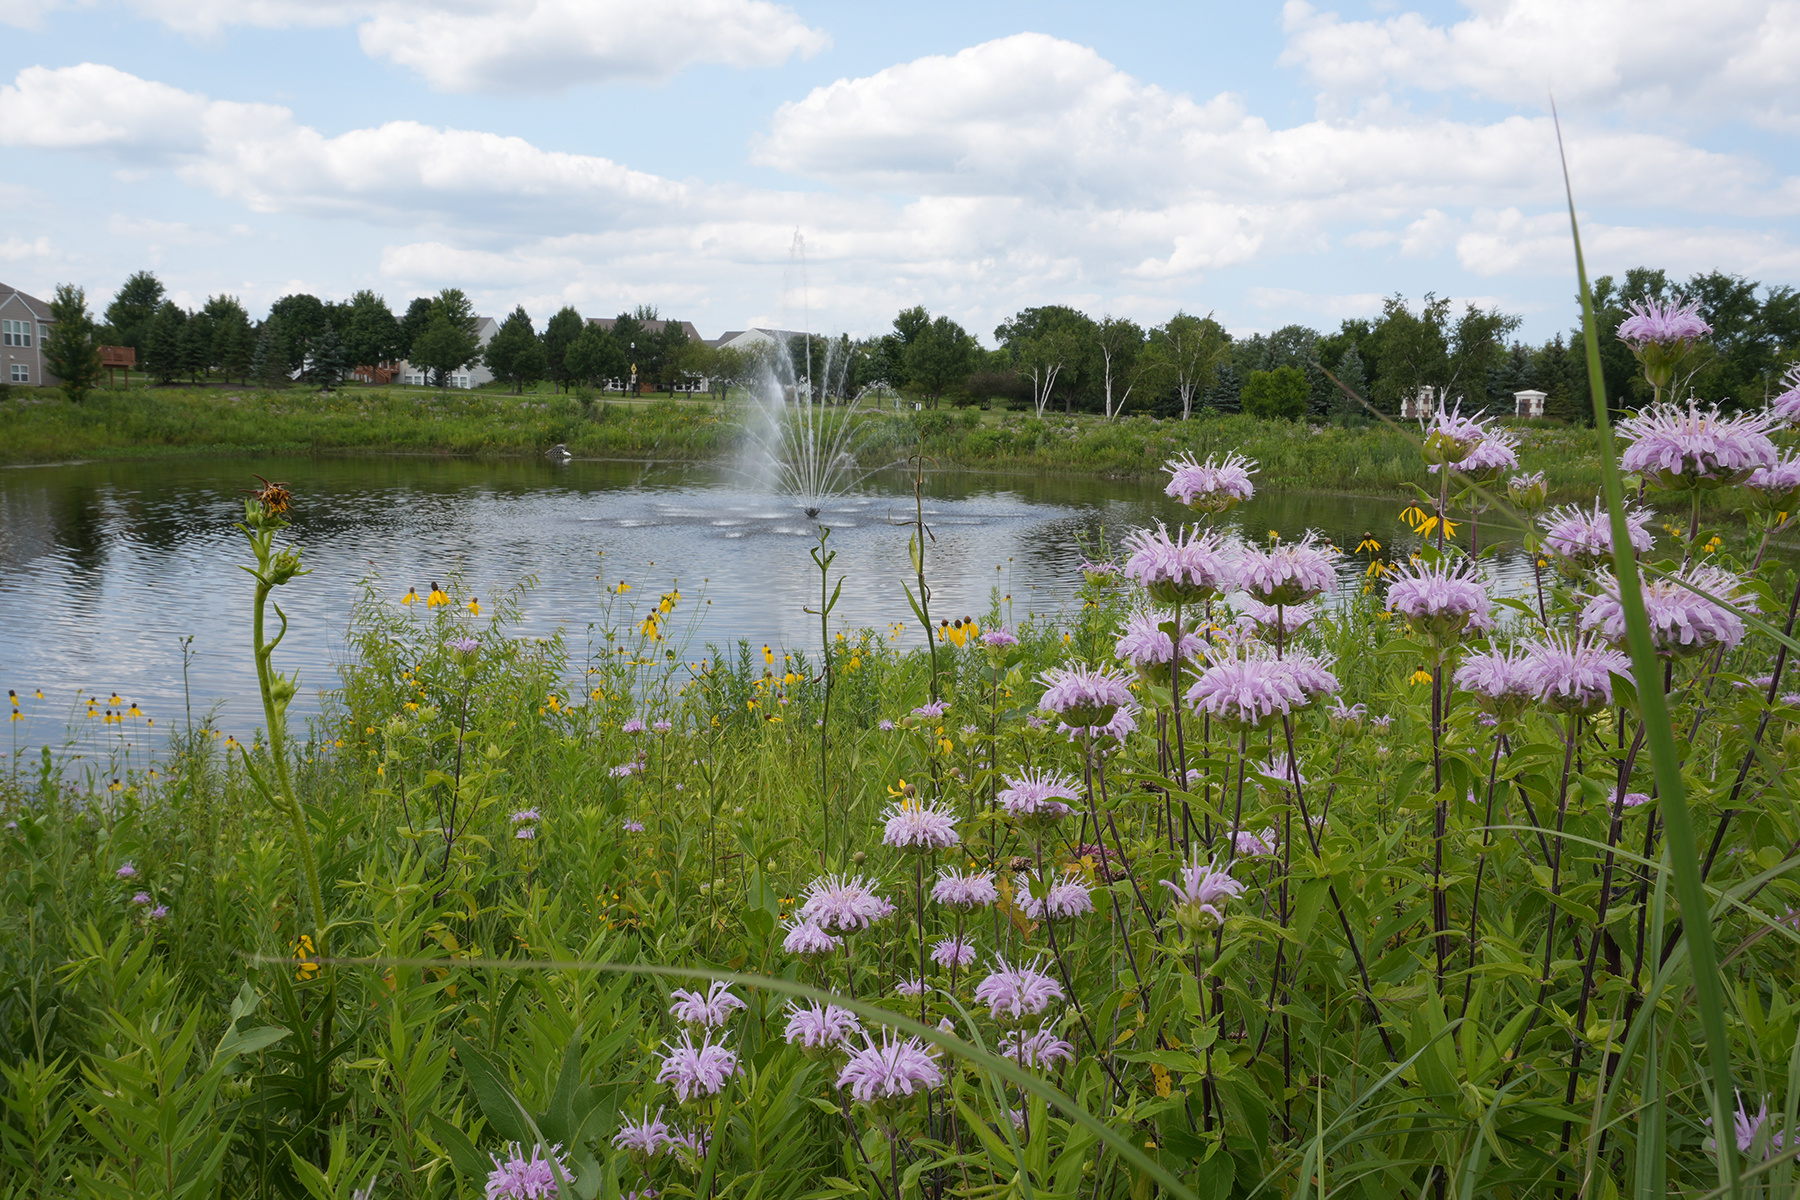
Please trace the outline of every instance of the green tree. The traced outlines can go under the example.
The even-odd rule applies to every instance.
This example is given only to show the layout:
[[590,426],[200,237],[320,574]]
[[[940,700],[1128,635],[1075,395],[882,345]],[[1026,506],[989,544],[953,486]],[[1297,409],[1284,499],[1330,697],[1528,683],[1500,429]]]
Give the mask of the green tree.
[[547,377],[566,391],[573,378],[566,361],[568,350],[584,329],[585,323],[578,310],[566,305],[550,318],[543,336]]
[[438,314],[414,343],[410,361],[429,370],[438,388],[447,390],[451,374],[475,361],[481,355],[477,339],[446,315]]
[[188,319],[182,327],[179,343],[180,347],[181,369],[191,383],[198,384],[203,382],[211,372],[213,343],[216,324],[210,313],[203,309],[188,313]]
[[271,306],[269,320],[277,324],[282,334],[281,348],[286,352],[286,369],[290,375],[303,368],[313,339],[319,336],[328,320],[326,306],[318,298],[308,294],[291,294],[280,298]]
[[1145,344],[1145,332],[1136,322],[1107,314],[1097,326],[1097,344],[1100,352],[1103,388],[1103,416],[1110,421],[1122,413],[1131,393],[1144,374],[1141,361]]
[[383,297],[367,289],[357,291],[332,321],[342,343],[345,358],[350,367],[372,367],[398,361],[403,358],[401,326]]
[[625,350],[616,337],[601,326],[590,324],[584,326],[566,352],[565,367],[570,381],[603,388],[609,380],[620,380],[622,385],[629,369]]
[[[631,313],[620,313],[614,322],[611,333],[627,357],[627,370],[619,377],[629,384],[633,369],[641,376],[647,376],[650,372],[644,367],[652,353],[649,336],[640,320]],[[644,308],[640,306],[638,312],[644,312]],[[654,308],[647,310],[654,314]]]
[[247,381],[251,367],[255,342],[247,312],[237,298],[227,295],[208,298],[205,310],[212,321],[210,361],[227,380],[235,377]]
[[343,343],[338,337],[332,324],[328,320],[317,336],[312,339],[307,359],[306,380],[324,390],[333,390],[341,384],[348,365],[348,360]]
[[1084,314],[1066,306],[1054,305],[1024,309],[995,328],[995,339],[1010,355],[1016,372],[1033,383],[1033,406],[1040,420],[1058,387],[1065,401],[1065,412],[1072,411],[1075,396],[1085,382],[1082,372],[1099,359],[1099,327]]
[[1168,321],[1150,331],[1145,352],[1157,383],[1164,389],[1172,389],[1179,400],[1183,421],[1191,417],[1195,398],[1208,390],[1231,348],[1231,338],[1210,314],[1203,318],[1179,311]]
[[1303,369],[1290,365],[1268,370],[1251,371],[1241,388],[1240,401],[1243,411],[1247,414],[1265,419],[1299,420],[1307,414],[1312,389]]
[[934,407],[944,391],[968,379],[978,347],[976,340],[957,323],[941,315],[918,333],[905,352],[905,369],[909,381]]
[[680,322],[670,319],[664,321],[660,330],[653,336],[655,376],[661,386],[673,393],[674,387],[685,378],[691,340]]
[[1332,419],[1340,425],[1348,424],[1353,418],[1361,415],[1362,409],[1358,397],[1366,398],[1368,388],[1362,358],[1356,346],[1353,342],[1339,360],[1335,374],[1339,385],[1333,386],[1333,398],[1327,410]]
[[41,347],[47,370],[60,379],[63,392],[71,402],[78,403],[97,385],[102,371],[96,338],[97,328],[87,306],[84,289],[72,284],[59,284],[50,307],[51,324]]
[[147,330],[144,353],[144,365],[159,384],[173,383],[183,373],[185,365],[183,354],[183,330],[187,322],[187,313],[171,301],[165,300],[159,307]]
[[164,285],[150,271],[139,271],[128,278],[104,313],[104,318],[111,344],[131,347],[137,352],[140,362],[146,361],[150,326],[165,298]]
[[400,331],[398,343],[399,358],[412,361],[412,348],[417,338],[424,333],[430,322],[434,302],[432,297],[417,297],[411,301],[404,316],[400,320]]
[[547,358],[545,349],[534,329],[530,318],[522,306],[517,306],[496,331],[485,351],[485,361],[497,380],[512,386],[515,393],[521,393],[525,385],[543,378],[547,367]]

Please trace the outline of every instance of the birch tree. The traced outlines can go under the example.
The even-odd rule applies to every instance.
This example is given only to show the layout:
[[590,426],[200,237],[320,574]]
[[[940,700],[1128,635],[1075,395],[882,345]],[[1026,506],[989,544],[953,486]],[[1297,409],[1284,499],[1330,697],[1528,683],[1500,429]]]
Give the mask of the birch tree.
[[1179,311],[1168,321],[1150,332],[1145,353],[1161,379],[1174,387],[1181,400],[1183,421],[1191,418],[1194,397],[1209,385],[1220,363],[1229,350],[1231,338],[1210,314],[1203,318]]
[[[1121,414],[1132,390],[1142,376],[1141,358],[1146,338],[1141,327],[1127,318],[1116,318],[1107,314],[1098,327],[1098,341],[1102,362],[1104,397],[1103,419],[1111,421]],[[1122,385],[1115,407],[1115,387]]]

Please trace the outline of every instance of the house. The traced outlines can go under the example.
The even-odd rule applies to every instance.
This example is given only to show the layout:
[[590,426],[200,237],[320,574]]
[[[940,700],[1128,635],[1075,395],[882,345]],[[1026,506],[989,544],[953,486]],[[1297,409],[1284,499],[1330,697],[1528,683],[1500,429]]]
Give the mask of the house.
[[43,346],[50,320],[50,307],[46,302],[4,284],[0,284],[0,384],[19,386],[41,386],[61,382],[43,368]]
[[752,350],[760,347],[773,345],[785,349],[791,339],[808,336],[804,332],[758,327],[754,327],[744,330],[727,332],[717,339],[711,340],[707,344],[715,349],[730,348],[744,350]]
[[1541,418],[1544,414],[1544,404],[1548,394],[1542,390],[1526,389],[1515,392],[1515,413],[1516,417]]
[[[494,376],[484,363],[478,362],[451,374],[447,382],[449,387],[463,389],[478,387],[493,381]],[[428,369],[403,360],[392,367],[391,379],[396,378],[404,386],[432,386]],[[499,327],[498,322],[492,317],[477,317],[476,334],[480,348],[484,350],[492,340]]]
[[[691,321],[675,322],[692,343],[713,345],[702,336]],[[666,320],[654,319],[639,322],[645,332],[652,335],[661,334],[670,323]],[[617,318],[588,318],[586,323],[598,327],[607,332],[611,332],[616,323]]]

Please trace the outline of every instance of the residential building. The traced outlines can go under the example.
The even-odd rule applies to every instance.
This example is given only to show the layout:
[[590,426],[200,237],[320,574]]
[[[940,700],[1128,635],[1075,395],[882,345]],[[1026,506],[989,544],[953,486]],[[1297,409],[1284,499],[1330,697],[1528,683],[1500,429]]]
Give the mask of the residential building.
[[[478,362],[451,374],[448,383],[449,387],[467,390],[492,382],[495,378],[484,362]],[[392,368],[392,377],[405,386],[431,386],[433,382],[427,369],[403,360]],[[477,317],[476,333],[481,349],[485,350],[499,328],[498,322],[490,317]]]
[[786,346],[791,339],[806,336],[803,332],[760,327],[754,327],[744,330],[730,331],[706,343],[715,349],[730,348],[748,350],[767,345]]
[[[696,343],[713,344],[703,337],[692,323],[687,321],[676,322],[690,341]],[[666,320],[654,319],[639,322],[646,333],[654,335],[662,333],[670,322]],[[598,327],[610,333],[616,323],[616,318],[588,318],[587,323]]]
[[61,382],[43,368],[43,345],[50,320],[50,307],[47,302],[0,283],[0,383],[16,386],[42,386]]

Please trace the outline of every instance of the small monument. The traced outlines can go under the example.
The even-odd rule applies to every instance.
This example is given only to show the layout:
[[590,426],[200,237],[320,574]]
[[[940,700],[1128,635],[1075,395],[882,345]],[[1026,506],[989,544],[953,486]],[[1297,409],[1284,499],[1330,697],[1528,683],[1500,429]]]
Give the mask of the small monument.
[[1436,390],[1427,384],[1419,387],[1414,395],[1402,398],[1400,415],[1402,419],[1427,420],[1433,415],[1436,409]]
[[1543,391],[1532,389],[1515,391],[1515,416],[1523,418],[1541,418],[1544,413],[1544,404],[1548,394]]

